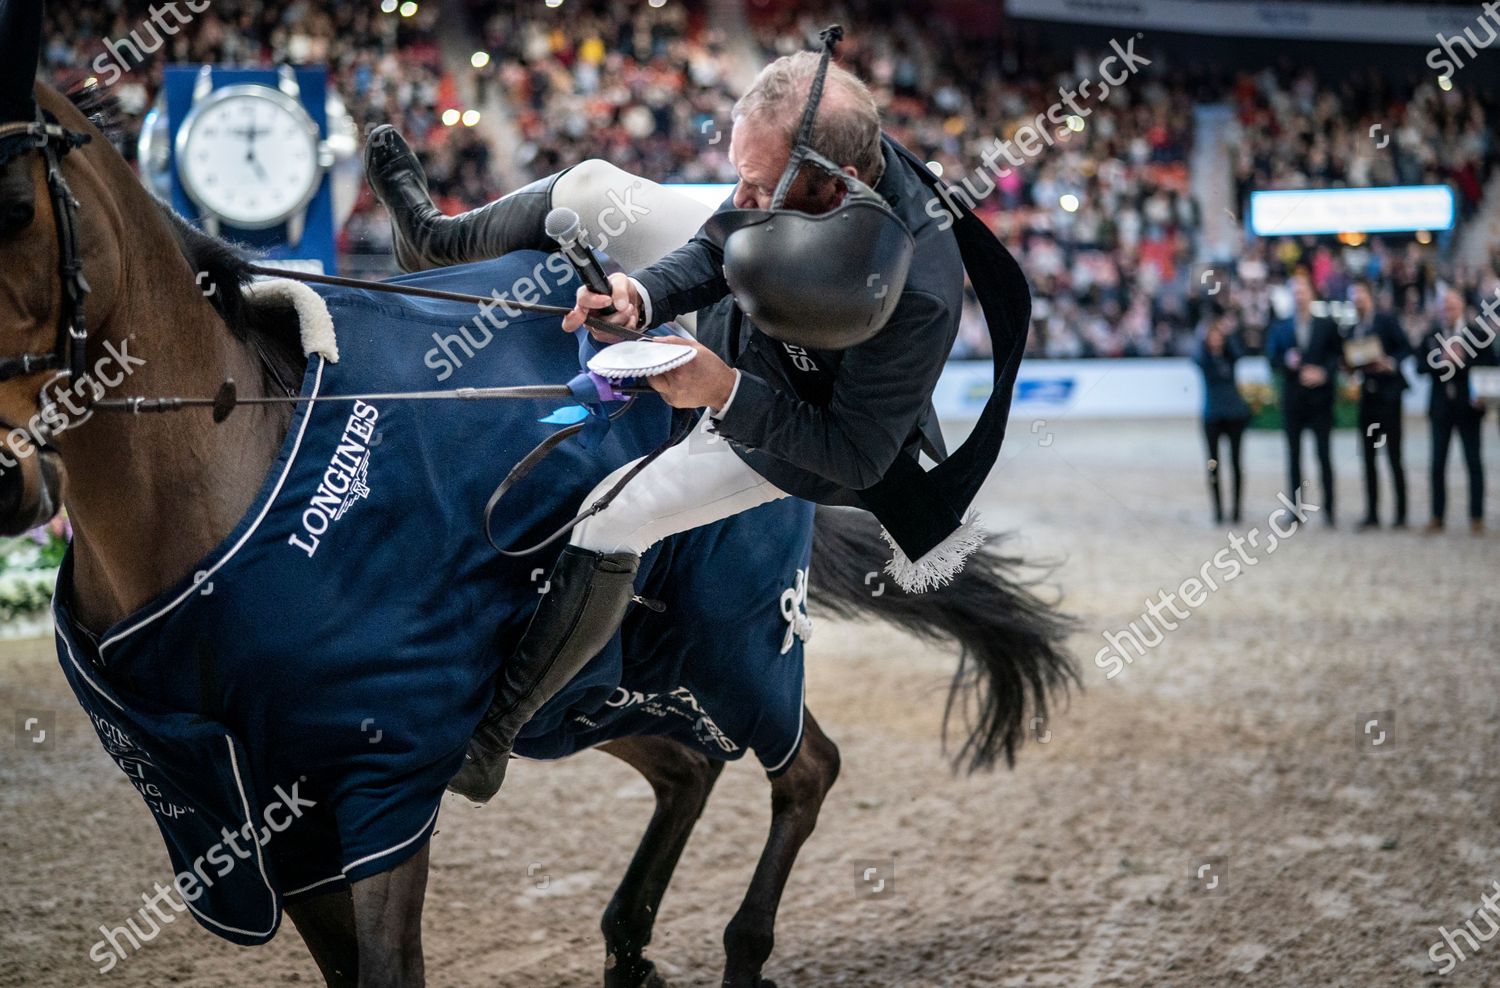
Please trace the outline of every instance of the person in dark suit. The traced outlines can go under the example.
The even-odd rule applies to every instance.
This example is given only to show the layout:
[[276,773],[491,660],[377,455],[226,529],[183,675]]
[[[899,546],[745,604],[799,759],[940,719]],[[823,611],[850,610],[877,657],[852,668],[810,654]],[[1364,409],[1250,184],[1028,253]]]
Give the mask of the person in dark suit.
[[1208,453],[1208,481],[1215,523],[1221,525],[1225,521],[1219,477],[1221,439],[1227,439],[1231,470],[1231,522],[1237,524],[1241,521],[1242,489],[1241,440],[1252,414],[1249,406],[1239,392],[1235,379],[1235,363],[1245,352],[1238,335],[1231,333],[1231,317],[1221,310],[1212,313],[1193,358],[1204,377],[1203,427]]
[[1349,368],[1360,385],[1359,425],[1363,455],[1366,511],[1360,529],[1366,530],[1379,527],[1379,486],[1377,465],[1380,448],[1385,448],[1391,470],[1395,501],[1394,528],[1405,528],[1407,520],[1407,489],[1402,454],[1402,394],[1409,386],[1401,366],[1402,361],[1414,353],[1411,345],[1396,319],[1389,313],[1376,311],[1375,297],[1368,279],[1359,279],[1351,285],[1349,296],[1355,310],[1356,320],[1348,335],[1350,341],[1378,340],[1383,354],[1372,362]]
[[1341,359],[1341,338],[1331,318],[1312,315],[1313,288],[1307,275],[1300,272],[1290,280],[1294,299],[1294,314],[1273,324],[1268,334],[1267,355],[1271,368],[1282,377],[1282,405],[1288,449],[1289,496],[1295,498],[1302,488],[1302,435],[1311,429],[1320,466],[1323,500],[1320,506],[1326,525],[1335,525],[1335,485],[1331,454],[1331,440],[1336,375]]
[[1471,367],[1495,363],[1492,342],[1481,346],[1469,324],[1464,299],[1456,289],[1448,288],[1441,299],[1441,316],[1418,346],[1418,370],[1433,377],[1429,406],[1432,436],[1430,483],[1431,487],[1432,518],[1426,530],[1434,534],[1444,528],[1446,509],[1446,468],[1452,436],[1456,430],[1462,446],[1468,476],[1469,516],[1473,533],[1478,535],[1484,532],[1484,469],[1482,456],[1481,427],[1485,411],[1484,403],[1470,396],[1469,375]]

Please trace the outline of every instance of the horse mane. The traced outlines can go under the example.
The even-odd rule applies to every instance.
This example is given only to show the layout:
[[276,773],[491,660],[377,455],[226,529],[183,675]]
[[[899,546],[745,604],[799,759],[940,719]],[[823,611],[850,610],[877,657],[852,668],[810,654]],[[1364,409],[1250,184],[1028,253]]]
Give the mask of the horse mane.
[[290,304],[273,300],[250,302],[246,291],[254,277],[254,258],[241,247],[202,232],[159,199],[153,199],[196,278],[197,283],[234,337],[258,350],[267,364],[268,383],[282,382],[295,390],[299,385],[307,363],[302,349],[299,318]]
[[[182,254],[197,278],[197,283],[231,333],[238,340],[256,348],[266,361],[268,384],[278,379],[295,388],[300,382],[305,365],[297,315],[285,303],[267,302],[250,303],[245,290],[253,279],[253,257],[242,248],[198,230],[161,200],[152,198],[166,222]],[[118,150],[123,134],[123,115],[118,97],[97,82],[70,89],[65,96]]]
[[193,226],[167,204],[153,196],[153,201],[167,222],[180,251],[197,278],[198,285],[236,338],[248,342],[250,334],[246,290],[253,277],[251,270],[252,260],[243,249],[205,233]]
[[125,136],[124,115],[119,98],[96,80],[70,89],[65,93],[66,97],[105,137],[112,144],[119,148]]

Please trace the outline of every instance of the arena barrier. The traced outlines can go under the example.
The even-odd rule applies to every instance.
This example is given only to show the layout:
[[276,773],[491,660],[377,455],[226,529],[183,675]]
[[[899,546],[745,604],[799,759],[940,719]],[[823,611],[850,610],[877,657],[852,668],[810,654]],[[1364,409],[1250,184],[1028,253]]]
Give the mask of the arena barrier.
[[[1021,367],[1012,413],[1012,422],[1067,417],[1074,419],[1132,418],[1187,418],[1199,416],[1202,405],[1202,379],[1197,366],[1187,358],[1151,358],[1147,359],[1025,360]],[[987,398],[993,373],[989,360],[950,361],[934,395],[934,403],[941,419],[959,422],[975,418]],[[1425,414],[1430,379],[1417,373],[1413,360],[1403,366],[1413,386],[1406,394],[1405,409],[1408,416]],[[1252,357],[1238,361],[1236,378],[1242,387],[1270,383],[1270,369],[1264,358]]]

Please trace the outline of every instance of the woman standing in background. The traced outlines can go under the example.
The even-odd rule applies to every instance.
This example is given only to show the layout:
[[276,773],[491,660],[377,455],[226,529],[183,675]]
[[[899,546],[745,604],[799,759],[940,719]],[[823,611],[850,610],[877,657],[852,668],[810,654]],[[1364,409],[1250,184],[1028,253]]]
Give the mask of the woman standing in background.
[[1208,481],[1215,524],[1223,524],[1225,519],[1219,480],[1219,450],[1221,438],[1227,438],[1232,476],[1232,494],[1230,522],[1240,523],[1242,496],[1241,442],[1252,412],[1239,392],[1235,380],[1235,363],[1243,354],[1243,347],[1237,334],[1231,333],[1232,321],[1229,313],[1219,310],[1210,316],[1193,358],[1204,376],[1204,396],[1203,424],[1208,454]]

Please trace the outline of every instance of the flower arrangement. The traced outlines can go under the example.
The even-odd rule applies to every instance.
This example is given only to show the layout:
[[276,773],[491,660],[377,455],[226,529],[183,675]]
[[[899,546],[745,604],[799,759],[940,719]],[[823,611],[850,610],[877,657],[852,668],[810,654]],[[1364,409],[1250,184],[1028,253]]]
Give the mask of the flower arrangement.
[[52,594],[55,588],[57,571],[72,536],[71,526],[64,515],[60,515],[50,523],[0,546],[0,637],[20,637],[32,634],[45,633]]
[[[1250,429],[1280,430],[1283,426],[1280,388],[1268,383],[1256,382],[1240,384],[1238,390],[1250,406],[1252,413]],[[1335,391],[1334,428],[1356,428],[1358,421],[1359,385],[1355,382],[1347,379]]]

